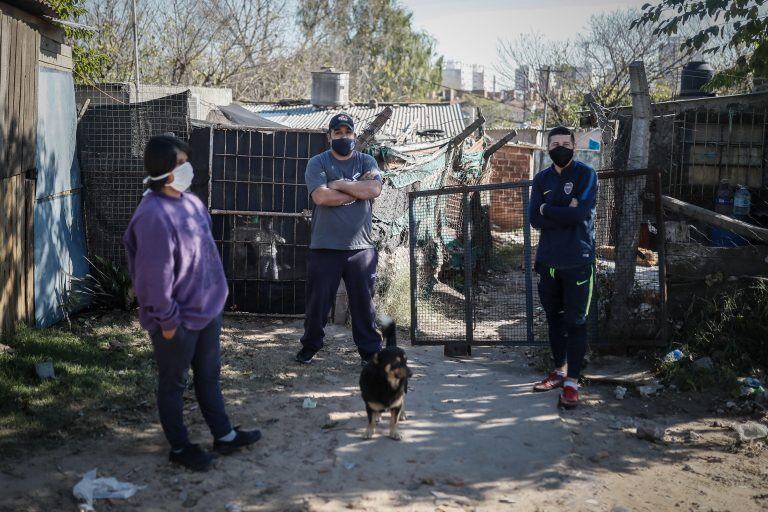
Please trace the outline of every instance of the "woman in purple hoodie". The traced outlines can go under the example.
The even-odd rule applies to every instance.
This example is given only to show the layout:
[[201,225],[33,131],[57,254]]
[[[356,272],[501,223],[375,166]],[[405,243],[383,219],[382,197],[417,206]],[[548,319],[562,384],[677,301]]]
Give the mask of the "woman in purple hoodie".
[[229,291],[220,257],[211,233],[211,218],[202,202],[188,190],[192,182],[193,170],[188,160],[190,150],[186,144],[172,135],[162,135],[150,138],[145,150],[144,160],[148,187],[123,237],[129,268],[139,305],[139,317],[142,327],[150,333],[159,375],[157,394],[157,404],[162,427],[171,447],[169,460],[194,470],[205,471],[209,468],[214,457],[195,444],[190,443],[183,419],[183,398],[189,367],[193,368],[195,393],[202,413],[214,438],[213,450],[224,455],[234,452],[237,448],[255,443],[260,437],[259,430],[245,431],[231,425],[226,413],[220,387],[220,346],[221,314]]

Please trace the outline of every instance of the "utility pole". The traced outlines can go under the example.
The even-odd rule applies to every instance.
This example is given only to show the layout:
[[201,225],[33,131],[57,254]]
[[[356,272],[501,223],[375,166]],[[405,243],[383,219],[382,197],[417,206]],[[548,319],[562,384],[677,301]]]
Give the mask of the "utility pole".
[[[642,194],[645,189],[645,176],[620,178],[618,183],[621,187],[621,200],[617,217],[617,226],[614,283],[614,293],[612,297],[610,314],[611,322],[610,332],[615,339],[623,339],[629,337],[632,327],[630,304],[630,294],[635,285],[636,258],[639,234],[639,229],[643,211]],[[651,101],[645,68],[643,61],[634,61],[629,65],[630,83],[632,99],[632,127],[627,166],[628,170],[647,170],[649,158],[650,126],[652,119]]]
[[545,72],[544,99],[543,118],[542,122],[541,137],[542,144],[543,146],[544,135],[546,131],[547,122],[548,106],[548,98],[550,79],[551,68],[548,64],[543,70],[540,70]]
[[139,59],[138,40],[137,17],[136,0],[132,0],[132,9],[133,31],[134,56],[135,72],[135,85],[136,89],[137,101],[139,101],[139,88],[140,82]]

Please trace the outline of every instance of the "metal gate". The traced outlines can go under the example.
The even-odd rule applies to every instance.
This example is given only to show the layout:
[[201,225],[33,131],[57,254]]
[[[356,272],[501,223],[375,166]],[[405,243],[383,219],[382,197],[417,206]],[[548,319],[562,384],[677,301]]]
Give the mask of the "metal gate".
[[[409,199],[411,341],[418,345],[441,345],[455,343],[482,345],[496,344],[534,346],[548,344],[548,330],[544,312],[540,305],[537,288],[538,277],[534,275],[534,259],[539,233],[530,227],[528,209],[531,180],[516,182],[453,187],[410,192]],[[600,184],[596,220],[596,260],[595,289],[588,318],[590,344],[605,342],[599,335],[604,328],[614,277],[620,273],[616,263],[615,240],[619,222],[641,226],[638,233],[639,249],[630,293],[633,312],[650,337],[657,335],[664,323],[664,271],[663,217],[660,212],[658,173],[646,171],[620,172],[605,171],[598,174]],[[618,216],[629,183],[639,191],[638,206],[630,215]]]

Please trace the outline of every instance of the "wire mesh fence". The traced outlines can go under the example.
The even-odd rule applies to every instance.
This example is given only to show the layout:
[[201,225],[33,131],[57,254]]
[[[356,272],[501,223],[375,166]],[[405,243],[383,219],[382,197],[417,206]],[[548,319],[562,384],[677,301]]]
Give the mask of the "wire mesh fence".
[[102,85],[76,85],[76,98],[79,117],[77,136],[78,157],[83,184],[84,211],[88,251],[91,257],[98,256],[120,264],[125,263],[122,236],[135,209],[142,197],[144,171],[143,156],[145,144],[151,136],[169,132],[186,141],[190,138],[191,127],[188,108],[188,92],[145,101],[141,93],[125,84]]
[[[439,344],[452,343],[539,345],[547,342],[546,317],[539,301],[534,263],[539,232],[530,228],[527,214],[530,180],[511,183],[448,188],[440,190],[415,192],[410,195],[410,247],[412,339],[418,344]],[[634,337],[655,338],[664,326],[664,278],[663,265],[664,245],[659,237],[663,230],[663,217],[659,215],[660,204],[649,199],[658,186],[657,174],[645,171],[632,173],[599,172],[600,197],[594,219],[596,231],[595,289],[588,316],[590,339],[593,344],[609,343],[615,337],[613,324],[620,314],[632,319]],[[623,295],[626,309],[619,312],[612,304]],[[621,245],[630,245],[630,258]]]
[[211,136],[209,206],[214,221],[213,236],[220,250],[230,288],[227,308],[232,310],[263,314],[292,315],[303,314],[305,305],[306,259],[310,234],[310,217],[308,197],[304,176],[309,158],[326,150],[327,144],[324,132],[304,130],[259,130],[216,127]]

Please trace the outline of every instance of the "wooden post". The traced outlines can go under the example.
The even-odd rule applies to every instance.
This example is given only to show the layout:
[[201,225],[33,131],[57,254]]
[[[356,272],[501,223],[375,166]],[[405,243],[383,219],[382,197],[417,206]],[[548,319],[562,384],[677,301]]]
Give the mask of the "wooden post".
[[511,131],[500,139],[489,148],[485,150],[483,157],[486,163],[490,159],[493,154],[510,141],[517,135],[516,129]]
[[664,208],[674,213],[696,220],[703,222],[709,225],[728,230],[742,236],[759,242],[768,243],[768,229],[759,227],[688,203],[672,197],[662,195],[661,199]]
[[379,113],[376,117],[357,138],[356,145],[356,149],[362,153],[373,140],[375,135],[391,117],[393,112],[391,107],[387,106],[383,111]]
[[[636,258],[643,201],[642,194],[645,187],[645,176],[618,178],[625,181],[620,188],[623,190],[621,201],[618,205],[617,225],[614,293],[612,297],[609,332],[613,338],[623,337],[634,327],[630,317],[629,299],[635,283]],[[634,61],[629,66],[633,113],[632,128],[627,171],[647,169],[649,153],[651,110],[651,102],[643,61]]]

